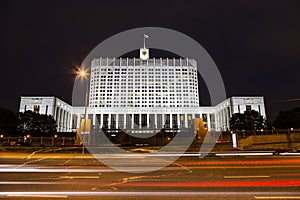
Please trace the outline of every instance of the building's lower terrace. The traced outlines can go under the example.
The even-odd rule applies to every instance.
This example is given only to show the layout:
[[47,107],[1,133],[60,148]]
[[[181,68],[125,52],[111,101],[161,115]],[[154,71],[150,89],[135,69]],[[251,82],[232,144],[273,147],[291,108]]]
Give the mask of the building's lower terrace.
[[70,105],[55,97],[21,97],[20,107],[19,111],[23,112],[27,110],[31,110],[39,113],[52,115],[56,121],[58,126],[57,131],[65,132],[70,131],[76,131],[76,129],[80,128],[80,123],[85,117],[91,120],[91,126],[100,128],[111,129],[122,129],[125,131],[145,132],[147,130],[159,130],[163,128],[173,128],[178,129],[183,128],[187,128],[192,125],[195,118],[202,118],[205,127],[210,131],[216,131],[229,130],[229,120],[233,113],[242,113],[248,109],[258,111],[266,119],[266,115],[263,96],[256,96],[254,97],[232,97],[227,99],[215,106],[207,107],[182,107],[178,108],[166,107],[136,108],[132,107],[124,108],[103,108],[87,107],[85,116],[85,107],[73,107]]

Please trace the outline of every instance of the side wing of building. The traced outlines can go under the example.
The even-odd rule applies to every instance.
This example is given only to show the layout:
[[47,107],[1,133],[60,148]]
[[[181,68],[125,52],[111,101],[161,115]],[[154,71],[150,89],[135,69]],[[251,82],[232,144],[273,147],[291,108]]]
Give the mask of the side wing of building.
[[53,116],[56,121],[57,125],[57,131],[60,132],[71,132],[72,130],[72,117],[73,107],[67,103],[55,97],[39,96],[22,96],[20,100],[19,112],[24,112],[28,110],[41,114],[44,114]]

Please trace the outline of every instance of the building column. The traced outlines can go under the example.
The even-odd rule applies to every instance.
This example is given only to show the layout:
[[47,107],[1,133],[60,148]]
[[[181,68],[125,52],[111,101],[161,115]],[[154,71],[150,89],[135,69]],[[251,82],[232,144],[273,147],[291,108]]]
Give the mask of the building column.
[[80,128],[80,120],[81,116],[80,118],[81,114],[76,114],[76,120],[77,118],[76,124],[77,122],[76,127],[76,129]]
[[101,130],[103,126],[103,121],[104,121],[103,117],[103,113],[100,113],[100,126]]
[[65,111],[64,120],[64,132],[68,131],[67,130],[67,123],[68,117],[68,113],[69,112]]
[[108,114],[108,128],[111,128],[111,114]]
[[61,122],[61,132],[65,132],[64,131],[65,125],[64,127],[65,119],[65,110],[62,109]]
[[69,113],[69,121],[68,126],[70,133],[72,130],[72,125],[73,117],[71,113]]
[[170,122],[170,128],[173,128],[173,124],[172,113],[170,113],[170,118],[169,116]]
[[61,125],[60,124],[60,120],[61,110],[58,106],[57,122],[56,120],[57,124],[57,130],[59,133]]
[[221,129],[222,131],[224,126],[223,115],[223,110],[221,110],[220,113],[220,119]]
[[67,112],[67,116],[66,127],[66,131],[69,132],[69,126],[70,118],[70,114],[71,113]]
[[211,131],[211,126],[210,113],[207,113],[207,127],[208,131]]
[[180,114],[177,114],[177,123],[179,129],[181,127],[180,120]]
[[147,114],[147,128],[149,128],[150,124],[150,116],[148,112]]
[[163,112],[162,117],[162,123],[164,129],[165,127],[165,114]]
[[217,114],[218,130],[221,131],[221,122],[220,111],[218,111]]
[[132,119],[131,129],[134,129],[134,114],[131,114],[131,121]]
[[60,132],[62,132],[64,127],[64,123],[63,125],[64,121],[64,111],[61,107],[60,121]]
[[225,111],[223,108],[222,113],[223,127],[222,131],[223,130],[225,130],[226,123],[225,116]]
[[67,112],[65,109],[64,114],[63,118],[64,116],[63,125],[63,132],[67,131],[66,130],[67,118]]
[[139,117],[139,130],[142,126],[142,114],[140,112]]
[[62,108],[60,108],[60,112],[59,121],[60,127],[59,125],[60,129],[59,127],[59,132],[63,131],[62,130],[63,124],[63,113],[64,115]]
[[229,131],[229,121],[228,110],[226,106],[225,111],[225,129],[228,129]]
[[219,131],[218,128],[218,117],[217,110],[214,115],[215,123],[215,130],[218,131]]
[[184,119],[185,117],[184,121],[185,119],[185,128],[188,128],[188,114],[184,114]]
[[92,125],[95,126],[96,124],[96,114],[93,114],[93,121]]

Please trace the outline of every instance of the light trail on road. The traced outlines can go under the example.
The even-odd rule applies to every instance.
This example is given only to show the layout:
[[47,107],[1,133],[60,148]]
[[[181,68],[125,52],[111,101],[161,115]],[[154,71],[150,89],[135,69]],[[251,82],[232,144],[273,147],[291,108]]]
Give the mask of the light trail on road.
[[[269,181],[237,181],[215,182],[127,182],[118,184],[119,187],[300,187],[300,180],[271,180]],[[6,181],[0,183],[0,185],[38,185],[80,185],[101,186],[101,187],[105,186],[109,186],[112,184],[108,184],[100,182],[91,181],[83,182],[85,181],[77,182],[43,182],[39,181],[37,182],[33,181],[29,182],[21,181],[18,182],[14,181],[12,182]],[[67,178],[61,178],[64,179],[69,179]]]
[[277,180],[265,181],[261,180],[259,181],[234,181],[228,182],[230,181],[222,182],[165,182],[161,183],[157,182],[137,182],[120,184],[119,186],[128,187],[296,187],[300,186],[300,180]]
[[[147,197],[153,199],[181,199],[185,197],[190,197],[190,199],[215,199],[221,197],[225,199],[269,199],[281,199],[297,199],[300,195],[300,175],[299,171],[300,165],[300,158],[296,156],[274,156],[226,157],[210,157],[202,159],[196,157],[200,154],[187,154],[169,166],[157,171],[150,173],[135,174],[117,171],[106,166],[90,156],[73,157],[69,155],[48,155],[43,159],[36,160],[36,153],[29,160],[21,157],[5,158],[1,159],[0,170],[0,198],[7,198],[14,199],[24,197],[28,199],[33,198],[79,198],[88,197],[92,199],[103,198],[112,199],[116,197],[126,198],[131,196],[136,198]],[[131,168],[135,171],[134,167],[142,164],[131,162],[129,157],[124,163],[119,163]],[[27,162],[32,159],[37,161],[33,163]],[[43,158],[41,154],[37,158]]]
[[286,164],[298,164],[300,163],[300,159],[291,159],[293,160],[286,159],[283,159],[279,160],[244,160],[238,161],[240,160],[230,161],[192,161],[180,162],[179,160],[179,163],[189,165],[267,165]]
[[94,197],[103,197],[108,196],[119,197],[117,196],[124,197],[142,197],[149,196],[153,197],[157,196],[170,197],[181,197],[192,196],[196,197],[207,196],[213,196],[220,197],[225,195],[238,196],[236,197],[249,196],[253,196],[255,195],[257,199],[266,199],[266,196],[257,196],[260,195],[273,195],[268,197],[278,198],[279,197],[288,197],[293,198],[300,197],[300,192],[271,192],[242,192],[244,193],[238,192],[85,192],[80,191],[76,192],[0,192],[0,197],[38,197],[58,197],[62,198],[75,197],[85,197],[89,196]]

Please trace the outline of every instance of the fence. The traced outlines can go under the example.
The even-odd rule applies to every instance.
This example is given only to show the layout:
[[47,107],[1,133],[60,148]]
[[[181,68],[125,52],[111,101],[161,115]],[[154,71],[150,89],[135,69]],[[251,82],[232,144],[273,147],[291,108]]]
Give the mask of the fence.
[[24,137],[6,137],[2,136],[0,139],[0,145],[3,146],[71,146],[75,144],[75,137],[60,137],[56,136],[50,137],[32,137],[28,136]]
[[[77,142],[75,136],[71,137],[67,137],[63,136],[55,135],[51,137],[32,137],[28,135],[23,137],[12,137],[8,136],[0,135],[0,146],[13,146],[17,145],[26,146],[75,146],[79,144],[78,139]],[[151,137],[145,138],[139,138],[137,132],[136,135],[138,137],[131,136],[125,133],[107,134],[106,135],[112,143],[124,145],[152,145],[163,146],[170,142],[175,135],[176,137],[176,133],[172,132],[160,131],[155,135]],[[286,129],[282,130],[270,130],[248,131],[222,131],[219,137],[215,137],[216,143],[228,143],[232,142],[232,133],[236,133],[239,140],[240,140],[255,136],[268,136],[277,135],[286,136],[287,140],[293,141],[295,136],[300,134],[300,129]],[[94,137],[93,142],[88,144],[97,146],[97,145],[101,144],[101,139],[97,137],[98,136],[92,133],[89,137]],[[195,138],[195,143],[202,143],[204,138],[205,137]],[[209,132],[210,134],[214,134],[214,132]],[[191,135],[187,137],[195,137]]]

